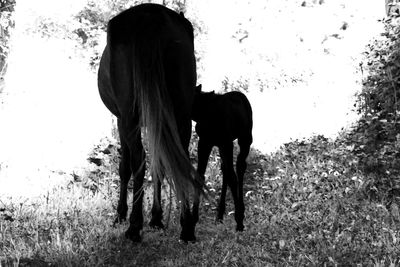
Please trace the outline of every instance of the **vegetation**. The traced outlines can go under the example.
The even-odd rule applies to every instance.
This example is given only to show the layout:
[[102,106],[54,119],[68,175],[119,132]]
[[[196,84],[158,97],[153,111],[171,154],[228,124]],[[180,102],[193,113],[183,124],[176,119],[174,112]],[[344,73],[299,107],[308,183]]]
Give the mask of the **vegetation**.
[[[1,0],[0,3],[0,61],[0,79],[3,80],[7,67],[7,57],[9,53],[9,41],[11,33],[11,29],[14,28],[14,20],[13,16],[15,3],[15,0]],[[0,94],[2,91],[3,86],[1,81]]]
[[[72,32],[78,37],[80,43],[81,49],[85,50],[86,53],[90,54],[89,59],[89,63],[92,67],[93,70],[97,71],[101,54],[103,51],[98,47],[99,39],[104,37],[104,33],[106,30],[109,19],[124,10],[130,7],[145,1],[137,0],[121,0],[117,1],[107,0],[103,0],[99,1],[89,0],[87,6],[76,15],[75,18],[79,23]],[[161,3],[179,12],[186,10],[185,3],[187,1],[173,0],[165,0]],[[196,37],[203,31],[201,22],[195,19],[191,19],[195,32]],[[197,60],[199,60],[199,54],[197,54]]]
[[399,206],[400,188],[400,181],[399,177],[400,171],[400,126],[399,122],[400,108],[400,104],[398,100],[400,92],[400,67],[398,63],[400,59],[400,43],[398,37],[400,32],[399,21],[399,17],[392,17],[384,21],[385,29],[385,34],[379,39],[368,45],[365,54],[365,60],[361,66],[365,72],[366,76],[363,82],[363,89],[358,95],[356,106],[361,117],[348,137],[348,143],[354,145],[354,152],[357,156],[359,160],[359,167],[369,178],[370,189],[369,196],[372,198],[382,200],[389,206],[392,202]]
[[[369,190],[368,179],[358,168],[358,159],[352,152],[352,148],[340,141],[328,140],[320,135],[310,140],[296,141],[287,144],[274,154],[267,156],[252,150],[250,157],[245,189],[246,215],[244,233],[234,233],[233,202],[228,198],[228,214],[223,225],[215,225],[215,202],[219,194],[221,180],[217,153],[211,155],[207,176],[207,184],[210,189],[210,199],[202,202],[201,219],[197,229],[198,242],[191,244],[178,243],[178,211],[173,208],[170,214],[167,209],[171,199],[164,197],[165,220],[169,217],[169,228],[164,231],[156,231],[145,226],[143,244],[133,244],[125,239],[123,233],[128,225],[111,226],[113,222],[119,182],[115,160],[118,156],[115,142],[105,141],[95,149],[90,158],[92,162],[86,173],[81,175],[67,175],[66,183],[35,200],[21,200],[9,199],[2,202],[0,228],[1,264],[18,262],[22,265],[48,265],[52,266],[99,265],[122,266],[140,265],[147,266],[274,266],[278,265],[299,266],[369,265],[384,266],[399,264],[400,246],[398,235],[400,229],[398,208],[385,206],[381,202],[370,200],[366,194]],[[149,219],[150,191],[146,190],[145,218]],[[195,144],[191,143],[192,159],[195,160]],[[152,184],[147,182],[146,188]]]
[[[119,188],[118,167],[118,143],[114,140],[104,139],[89,155],[87,168],[73,173],[63,173],[65,182],[34,199],[0,197],[0,265],[57,266],[92,266],[96,265],[117,266],[348,266],[396,266],[400,264],[400,202],[399,157],[400,139],[398,122],[400,70],[399,65],[399,18],[392,17],[384,21],[386,33],[367,46],[362,67],[364,78],[362,91],[358,94],[355,106],[361,117],[349,132],[344,132],[335,140],[319,136],[304,140],[296,140],[284,145],[276,152],[268,155],[252,150],[248,159],[249,165],[245,179],[246,227],[244,233],[234,233],[233,199],[227,198],[227,215],[223,224],[215,224],[216,206],[222,181],[218,153],[213,150],[206,174],[210,197],[202,202],[199,223],[196,229],[197,243],[184,244],[179,242],[179,212],[166,184],[163,197],[164,219],[168,226],[166,230],[153,230],[145,225],[143,243],[134,244],[126,240],[123,233],[128,224],[112,226],[115,214]],[[90,64],[95,68],[100,54],[97,40],[104,32],[106,21],[114,14],[103,10],[119,11],[135,1],[103,1],[92,1],[75,17],[79,23],[72,32],[82,48],[88,51]],[[227,76],[222,85],[224,91],[236,90],[249,92],[248,80],[235,81]],[[145,184],[145,219],[150,219],[151,193],[151,180]],[[189,150],[194,166],[197,158],[197,137],[193,136]],[[60,26],[48,27],[51,23],[44,22],[41,32],[57,30]],[[303,6],[322,5],[324,1],[303,1]],[[167,3],[178,9],[184,8],[179,0]],[[203,30],[201,22],[194,22],[199,35]]]

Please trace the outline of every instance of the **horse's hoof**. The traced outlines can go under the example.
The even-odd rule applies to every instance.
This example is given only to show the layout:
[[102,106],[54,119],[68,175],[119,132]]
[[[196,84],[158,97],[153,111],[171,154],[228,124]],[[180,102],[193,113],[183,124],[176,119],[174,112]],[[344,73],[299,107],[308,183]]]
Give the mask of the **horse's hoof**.
[[236,228],[237,233],[238,232],[242,232],[244,229],[244,225],[237,225]]
[[140,235],[140,231],[133,231],[128,229],[125,233],[125,237],[133,242],[138,243],[142,241],[142,239]]
[[117,217],[114,221],[112,225],[113,227],[117,227],[115,226],[122,223],[127,220],[123,219],[122,219],[118,217]]
[[196,242],[196,240],[189,241],[185,241],[181,239],[179,239],[178,242],[180,244],[185,244],[186,245],[191,244],[195,244]]
[[196,241],[196,237],[190,238],[186,240],[182,238],[184,237],[180,237],[179,242],[182,243],[186,244],[191,243],[195,243]]
[[142,239],[140,235],[141,234],[132,234],[127,231],[125,233],[125,237],[135,243],[138,243],[142,241]]
[[120,224],[124,222],[125,220],[126,222],[126,217],[124,217],[117,215],[117,216],[114,221],[113,226],[117,225],[115,224]]
[[150,221],[149,226],[154,229],[164,229],[164,226],[162,222],[160,220],[159,222],[155,221]]
[[187,244],[188,242],[192,243],[196,242],[196,238],[194,234],[189,235],[187,234],[181,233],[180,238],[181,241]]

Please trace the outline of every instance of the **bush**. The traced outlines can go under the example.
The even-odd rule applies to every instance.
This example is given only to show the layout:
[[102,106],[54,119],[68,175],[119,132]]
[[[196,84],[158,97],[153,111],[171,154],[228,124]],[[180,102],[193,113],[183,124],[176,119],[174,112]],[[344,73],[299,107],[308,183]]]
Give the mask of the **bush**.
[[371,191],[381,190],[386,198],[390,201],[400,193],[400,180],[398,179],[400,172],[400,126],[399,122],[400,110],[400,105],[399,101],[400,93],[400,47],[400,42],[398,38],[400,31],[399,23],[400,18],[391,17],[384,21],[385,31],[381,38],[368,45],[365,54],[365,61],[360,65],[363,73],[365,72],[369,75],[363,79],[363,89],[357,96],[356,108],[361,117],[349,137],[350,142],[355,143],[354,151],[359,159],[359,164],[362,170],[367,174],[371,176]]

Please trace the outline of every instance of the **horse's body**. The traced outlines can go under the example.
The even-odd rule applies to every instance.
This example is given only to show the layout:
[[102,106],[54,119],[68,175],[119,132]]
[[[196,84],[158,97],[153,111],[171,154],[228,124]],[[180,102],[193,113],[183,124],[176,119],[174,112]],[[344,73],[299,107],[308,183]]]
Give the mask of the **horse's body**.
[[[98,75],[98,85],[101,98],[105,105],[118,119],[118,127],[121,143],[121,160],[119,168],[121,182],[120,189],[120,196],[117,209],[118,215],[116,221],[126,220],[127,210],[127,186],[132,174],[134,178],[134,192],[132,212],[130,216],[130,224],[125,236],[134,241],[141,241],[140,233],[143,223],[142,205],[143,199],[143,183],[145,171],[145,155],[141,138],[141,126],[146,127],[151,159],[151,170],[153,178],[156,182],[160,181],[165,171],[169,176],[182,205],[181,214],[181,239],[188,241],[194,240],[195,223],[189,205],[188,195],[194,185],[201,191],[201,185],[189,160],[187,150],[191,134],[191,111],[195,93],[196,71],[193,42],[193,29],[191,23],[181,15],[163,6],[154,4],[142,4],[126,10],[110,20],[108,27],[107,44],[101,59]],[[153,207],[151,225],[162,227],[162,214],[160,201],[155,201]]]
[[[220,95],[213,92],[207,93],[201,91],[201,86],[198,86],[194,102],[192,118],[196,123],[196,131],[199,137],[198,150],[198,171],[201,177],[204,177],[209,156],[213,146],[217,146],[222,160],[223,183],[217,216],[217,221],[222,221],[225,210],[225,200],[227,185],[230,187],[234,201],[235,207],[235,219],[237,223],[237,230],[242,231],[244,227],[243,224],[244,215],[243,186],[243,177],[247,166],[246,159],[248,155],[252,141],[252,110],[249,102],[245,95],[239,92],[231,92]],[[236,175],[233,166],[233,141],[238,138],[238,143],[240,147],[240,152],[237,158],[236,167]],[[198,218],[198,209],[199,197],[197,196],[194,206],[194,215],[196,222]]]

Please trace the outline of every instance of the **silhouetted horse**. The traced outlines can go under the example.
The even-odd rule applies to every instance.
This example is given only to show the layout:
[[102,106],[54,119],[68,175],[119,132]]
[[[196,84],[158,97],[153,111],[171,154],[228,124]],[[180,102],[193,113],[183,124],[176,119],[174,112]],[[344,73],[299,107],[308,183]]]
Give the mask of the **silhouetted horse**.
[[[225,200],[227,185],[230,187],[234,201],[235,207],[235,218],[237,225],[236,230],[241,232],[244,228],[243,223],[244,215],[243,186],[243,178],[247,165],[246,161],[252,142],[252,110],[249,102],[245,95],[239,92],[230,92],[220,95],[213,92],[201,92],[201,85],[197,87],[192,114],[192,119],[197,122],[196,127],[196,131],[199,137],[198,150],[198,172],[204,180],[204,176],[209,156],[213,146],[218,146],[222,162],[221,167],[223,174],[223,182],[220,200],[217,215],[217,220],[222,222],[225,209]],[[240,147],[240,152],[237,158],[236,167],[236,175],[233,166],[233,141],[238,138],[238,143]],[[193,210],[194,217],[197,222],[200,190],[195,199]]]
[[[195,93],[196,73],[193,40],[193,28],[190,22],[183,16],[163,6],[154,4],[142,4],[126,10],[110,20],[108,27],[107,44],[101,59],[98,75],[98,85],[101,98],[105,105],[118,119],[118,127],[121,143],[121,159],[119,171],[121,181],[120,194],[117,210],[118,214],[116,221],[126,220],[127,210],[127,186],[132,174],[134,178],[134,192],[132,212],[130,216],[130,226],[124,235],[134,241],[141,241],[140,233],[143,225],[142,203],[143,199],[143,181],[145,173],[145,154],[141,139],[141,126],[145,126],[151,159],[151,173],[156,183],[161,180],[164,173],[169,174],[168,178],[171,182],[181,203],[181,239],[188,241],[195,240],[195,221],[189,205],[189,193],[193,191],[193,184],[197,190],[202,190],[201,180],[190,163],[187,150],[191,135],[191,112]],[[162,213],[159,199],[153,204],[151,225],[162,227]]]

